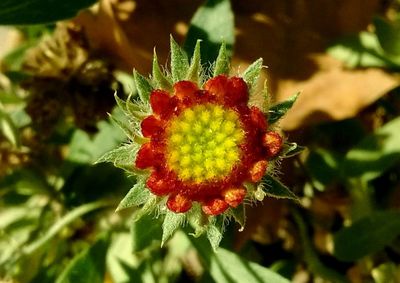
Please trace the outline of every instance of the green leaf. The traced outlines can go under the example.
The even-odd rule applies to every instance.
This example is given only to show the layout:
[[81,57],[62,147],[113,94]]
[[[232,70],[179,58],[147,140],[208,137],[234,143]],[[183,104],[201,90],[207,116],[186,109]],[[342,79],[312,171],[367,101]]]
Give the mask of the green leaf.
[[207,227],[207,237],[214,251],[215,252],[216,252],[223,237],[224,224],[222,219],[218,218],[217,219],[214,217]]
[[166,242],[173,234],[175,231],[183,225],[186,219],[186,215],[183,213],[175,213],[171,211],[168,210],[165,216],[162,226],[163,233],[162,234],[162,239],[161,246],[163,246]]
[[132,245],[132,252],[136,252],[141,251],[153,244],[153,241],[161,241],[162,228],[161,227],[162,224],[160,219],[153,216],[149,214],[145,214],[138,220],[133,222],[131,227]]
[[134,75],[134,79],[137,91],[140,98],[142,102],[147,103],[149,100],[150,94],[153,89],[151,85],[147,79],[136,71],[135,69],[133,73]]
[[373,22],[375,27],[375,31],[378,38],[380,44],[385,51],[393,55],[400,56],[400,20],[392,22],[388,22],[388,21],[380,17],[376,17]]
[[189,68],[189,65],[188,58],[185,52],[176,42],[171,35],[170,39],[171,59],[171,69],[173,81],[175,83],[182,80],[185,80],[187,72]]
[[226,43],[224,42],[222,42],[222,43],[219,50],[218,56],[216,60],[215,65],[213,76],[217,76],[221,74],[229,75],[230,71],[230,58],[227,53],[226,47]]
[[89,282],[94,283],[103,283],[105,274],[105,267],[106,255],[109,243],[108,237],[103,236],[98,239],[92,246],[83,251],[73,259],[56,280],[56,283],[85,283]]
[[55,22],[57,21],[74,17],[81,9],[86,8],[95,3],[95,0],[75,0],[63,1],[41,0],[23,0],[19,1],[11,0],[2,0],[0,3],[0,25],[27,25],[47,23]]
[[301,146],[294,142],[291,143],[285,142],[283,146],[282,151],[280,155],[280,157],[285,158],[287,158],[295,156],[299,154],[305,150],[305,147]]
[[269,283],[289,283],[289,280],[286,279],[273,271],[258,264],[247,260],[241,257],[236,253],[230,251],[220,247],[217,252],[213,252],[207,242],[202,239],[197,239],[190,237],[188,238],[196,249],[203,263],[203,267],[209,272],[213,280],[217,283],[241,283],[246,282]]
[[285,198],[294,200],[298,201],[298,199],[296,195],[287,187],[278,180],[273,177],[269,175],[265,175],[262,180],[261,182],[261,186],[262,186],[264,192],[268,195],[275,198]]
[[368,32],[362,32],[355,36],[348,36],[341,39],[336,42],[326,50],[330,55],[344,62],[348,68],[365,67],[398,67],[400,64],[400,59],[395,57],[388,56],[382,49],[379,42],[376,34]]
[[399,277],[400,275],[399,270],[395,263],[391,262],[387,262],[387,263],[380,264],[380,265],[372,270],[371,274],[375,282],[376,283],[395,283],[399,281]]
[[193,56],[191,60],[191,62],[187,75],[186,79],[193,82],[197,83],[198,85],[202,84],[200,82],[201,68],[201,51],[200,46],[201,40],[197,40]]
[[348,177],[361,178],[366,181],[372,180],[382,174],[391,167],[400,161],[400,118],[396,118],[375,131],[376,132],[366,137],[357,145],[348,152],[343,163],[343,170],[344,176]]
[[145,186],[145,185],[144,181],[138,181],[138,183],[134,185],[123,199],[119,204],[116,210],[116,212],[127,208],[132,207],[138,206],[145,203],[145,202],[149,200],[150,196],[150,192],[149,191]]
[[127,170],[128,171],[132,171],[132,169],[133,165],[136,159],[137,153],[139,149],[139,145],[135,143],[129,143],[131,144],[126,144],[121,146],[106,153],[98,159],[95,163],[96,164],[104,162],[109,162],[113,163],[116,167]]
[[8,139],[11,144],[17,147],[21,146],[20,145],[20,139],[18,130],[14,123],[7,113],[3,110],[1,103],[0,104],[0,133],[1,133]]
[[109,203],[102,201],[98,201],[96,202],[88,203],[78,207],[73,210],[69,212],[56,222],[45,234],[41,235],[39,239],[31,244],[24,247],[23,251],[22,251],[24,255],[29,255],[33,253],[44,245],[55,236],[64,228],[80,217],[90,212],[101,208],[110,205]]
[[365,256],[372,254],[381,250],[386,246],[390,244],[394,239],[400,235],[400,212],[385,211],[383,212],[375,212],[366,217],[359,220],[348,227],[342,229],[334,235],[334,255],[339,259],[343,261],[354,261],[360,259]]
[[290,110],[297,99],[300,93],[297,93],[287,100],[271,107],[268,113],[268,120],[269,124],[273,124],[277,122],[280,119]]
[[252,94],[257,84],[258,79],[262,68],[263,60],[264,59],[260,58],[254,62],[244,71],[242,75],[241,75],[247,84],[249,89],[249,92]]
[[163,73],[159,65],[157,55],[155,49],[153,53],[152,73],[152,78],[153,84],[156,89],[163,89],[167,91],[171,91],[172,89],[172,85],[171,83]]
[[202,62],[206,63],[214,62],[217,57],[220,46],[225,41],[230,56],[234,41],[234,13],[233,15],[231,4],[229,0],[207,0],[196,12],[192,19],[186,39],[185,44],[185,49],[188,54],[192,55],[196,43],[198,39],[202,39]]

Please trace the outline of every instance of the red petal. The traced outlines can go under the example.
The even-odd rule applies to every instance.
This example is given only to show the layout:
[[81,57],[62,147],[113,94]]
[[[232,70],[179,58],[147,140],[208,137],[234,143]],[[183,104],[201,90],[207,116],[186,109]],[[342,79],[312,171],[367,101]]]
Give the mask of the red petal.
[[224,97],[225,97],[228,90],[228,78],[224,75],[219,75],[207,81],[204,86],[204,89],[208,91],[222,101],[223,101]]
[[173,188],[171,185],[171,181],[166,177],[166,175],[161,172],[159,172],[153,171],[152,173],[146,182],[147,187],[149,188],[152,193],[159,196],[169,194]]
[[152,115],[147,117],[141,122],[141,130],[144,137],[150,137],[157,132],[161,130],[162,130],[162,122]]
[[281,149],[282,147],[283,141],[282,137],[276,132],[271,131],[264,133],[263,140],[263,144],[267,151],[267,158],[271,158],[277,155]]
[[264,131],[267,129],[267,124],[266,119],[264,115],[260,110],[259,108],[253,106],[252,108],[251,106],[251,114],[250,114],[252,122],[260,129]]
[[198,88],[196,84],[190,81],[180,81],[174,84],[174,95],[182,101],[186,99],[190,99],[191,100],[195,98],[195,94],[197,90],[198,92]]
[[155,90],[151,92],[150,97],[150,104],[152,109],[155,114],[159,115],[163,114],[163,112],[167,110],[169,103],[170,99],[170,95],[166,91],[160,90]]
[[256,162],[250,170],[250,178],[252,182],[258,182],[261,180],[265,173],[267,168],[268,162],[264,160]]
[[163,155],[157,149],[156,145],[150,142],[151,143],[146,143],[142,145],[137,154],[137,156],[135,162],[135,166],[139,169],[145,169],[151,167],[156,166],[163,162]]
[[170,196],[167,202],[167,205],[168,209],[174,212],[179,213],[183,213],[188,211],[192,206],[192,201],[190,200],[186,197],[180,194],[176,194],[178,195],[174,195]]
[[227,202],[223,200],[219,199],[213,199],[207,202],[202,205],[202,209],[205,214],[212,215],[218,215],[224,212],[229,206]]
[[229,81],[228,86],[225,97],[225,102],[229,105],[247,104],[249,96],[248,93],[248,87],[246,83],[242,78],[238,77],[233,77],[229,79]]
[[243,188],[231,188],[229,189],[228,189],[223,192],[224,200],[232,207],[236,207],[243,202],[243,200],[246,194],[246,190]]

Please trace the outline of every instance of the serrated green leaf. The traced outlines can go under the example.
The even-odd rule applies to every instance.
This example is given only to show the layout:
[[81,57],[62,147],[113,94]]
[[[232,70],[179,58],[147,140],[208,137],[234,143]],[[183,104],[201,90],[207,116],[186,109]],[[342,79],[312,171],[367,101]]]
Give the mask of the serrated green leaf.
[[290,110],[300,94],[299,92],[291,97],[287,100],[275,105],[271,107],[268,113],[268,120],[269,124],[273,124],[277,122],[280,119]]
[[263,60],[264,59],[260,58],[254,62],[244,71],[242,75],[241,75],[247,84],[249,89],[249,91],[251,94],[254,90],[257,84],[260,74],[262,68]]
[[138,181],[138,183],[133,186],[127,194],[122,200],[119,204],[116,210],[116,212],[127,208],[132,207],[138,206],[145,203],[149,200],[150,196],[150,192],[145,186],[145,185],[144,181]]
[[346,227],[334,234],[334,255],[339,259],[343,261],[354,261],[371,254],[382,250],[385,246],[390,244],[394,239],[400,235],[400,212],[385,211],[383,212],[375,212],[368,216],[359,220],[351,225],[350,227]]
[[295,156],[299,154],[306,149],[304,148],[306,147],[300,146],[294,142],[291,143],[285,142],[283,146],[282,151],[280,155],[280,157],[285,158],[287,158]]
[[136,213],[134,216],[134,221],[138,221],[143,217],[146,215],[153,213],[157,207],[158,204],[160,200],[155,196],[151,194],[149,198],[140,210],[136,212]]
[[263,190],[267,195],[272,197],[279,198],[285,198],[294,200],[298,201],[298,199],[296,195],[287,187],[278,180],[275,178],[269,175],[265,175],[261,181]]
[[167,91],[171,91],[172,89],[172,85],[171,83],[166,77],[161,70],[158,61],[157,55],[155,50],[154,49],[152,68],[152,78],[154,87],[158,89],[163,89]]
[[94,283],[104,283],[106,255],[109,243],[108,237],[102,236],[90,247],[83,251],[77,256],[73,259],[56,280],[56,283],[85,283],[89,282]]
[[216,60],[214,69],[213,76],[217,76],[222,74],[229,75],[230,71],[230,59],[227,53],[226,47],[226,43],[224,42],[223,42],[222,43],[219,50],[218,56]]
[[245,208],[243,204],[240,204],[238,207],[234,208],[230,208],[230,213],[234,219],[234,220],[242,227],[238,230],[241,231],[243,230],[246,223],[246,219]]
[[186,77],[187,72],[189,68],[189,64],[187,55],[183,49],[179,46],[173,38],[171,35],[170,39],[171,59],[171,69],[173,82],[175,83],[179,81],[184,80]]
[[192,19],[186,38],[185,45],[185,49],[189,55],[193,54],[195,45],[198,39],[202,39],[202,63],[209,63],[214,62],[217,57],[220,45],[224,42],[226,43],[228,51],[231,54],[232,47],[234,43],[234,13],[233,15],[231,4],[229,0],[207,0],[196,12]]
[[343,172],[345,177],[358,178],[368,181],[378,177],[395,164],[399,162],[400,158],[400,118],[396,118],[375,131],[373,134],[367,136],[363,139],[353,148],[347,153],[343,164]]
[[186,79],[193,82],[197,83],[197,86],[201,84],[200,80],[201,70],[201,50],[200,48],[201,40],[197,40],[195,48],[189,69],[187,75]]
[[183,225],[186,219],[186,215],[183,213],[175,213],[171,211],[168,210],[165,216],[162,226],[163,233],[162,234],[162,239],[161,246],[163,246],[166,242],[173,234],[175,231]]
[[142,102],[147,103],[149,100],[150,94],[153,89],[151,85],[147,79],[136,71],[135,69],[133,73],[134,75],[134,79],[136,87],[136,89],[140,98]]
[[128,126],[127,123],[128,122],[124,122],[115,117],[111,115],[109,115],[110,120],[123,131],[126,136],[132,138],[133,134],[134,136],[133,128]]
[[223,220],[217,217],[214,217],[212,221],[208,224],[207,229],[207,237],[214,251],[218,251],[217,250],[221,241],[223,237],[223,231],[224,229],[223,224],[224,226]]
[[57,21],[74,17],[81,9],[88,7],[96,2],[95,0],[77,0],[63,1],[41,0],[23,0],[19,1],[9,0],[2,0],[0,3],[0,25],[29,25],[55,22]]
[[133,222],[131,227],[132,245],[132,252],[138,252],[143,250],[150,246],[154,241],[161,241],[162,228],[161,227],[162,223],[160,219],[153,216],[154,215],[146,214],[139,218],[140,219]]
[[386,52],[393,55],[398,56],[400,55],[400,20],[389,22],[383,18],[379,17],[375,17],[373,21],[375,27],[375,31],[378,38],[380,44],[385,51]]

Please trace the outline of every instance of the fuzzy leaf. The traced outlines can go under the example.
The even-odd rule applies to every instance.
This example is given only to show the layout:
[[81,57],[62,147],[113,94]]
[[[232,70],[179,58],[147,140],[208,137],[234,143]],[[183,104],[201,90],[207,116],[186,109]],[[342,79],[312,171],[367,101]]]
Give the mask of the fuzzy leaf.
[[20,139],[19,135],[18,130],[14,123],[8,114],[2,109],[2,105],[0,103],[0,134],[2,133],[9,141],[13,146],[19,147],[20,145]]
[[0,3],[0,25],[26,25],[50,23],[53,22],[74,17],[81,9],[88,7],[96,2],[95,0],[75,0],[63,1],[41,0],[23,0],[19,1],[11,0],[2,0]]
[[235,220],[235,221],[242,227],[238,230],[241,231],[243,230],[246,223],[246,219],[245,208],[243,204],[242,204],[238,206],[238,207],[230,209],[230,213]]
[[253,63],[243,72],[242,76],[246,83],[247,83],[249,90],[250,93],[253,93],[252,92],[256,86],[262,68],[263,60],[264,59],[260,58]]
[[400,235],[400,212],[384,211],[386,212],[376,212],[364,218],[359,220],[349,227],[344,228],[342,229],[334,235],[334,255],[339,259],[343,261],[355,261],[365,256],[382,250],[385,246],[390,244],[394,239]]
[[188,58],[185,52],[176,42],[171,35],[170,39],[171,57],[171,69],[173,81],[175,83],[177,82],[185,79],[189,66]]
[[214,251],[216,251],[218,248],[221,241],[223,237],[223,229],[224,229],[222,220],[218,218],[217,219],[213,218],[215,219],[214,221],[210,221],[209,225],[207,227],[207,237]]
[[285,198],[294,200],[298,201],[298,199],[296,195],[287,187],[278,180],[273,177],[269,175],[265,175],[262,180],[262,184],[264,192],[268,195],[272,197],[279,198]]
[[107,251],[109,242],[108,237],[102,236],[90,247],[84,250],[75,257],[63,271],[57,279],[55,283],[83,283],[87,282],[96,283],[100,283],[104,282],[106,256]]
[[231,5],[230,0],[207,0],[197,11],[193,17],[186,38],[185,45],[185,49],[190,56],[193,53],[195,45],[198,39],[202,39],[202,61],[206,63],[214,62],[217,57],[219,48],[222,42],[225,42],[229,51],[230,52],[234,43],[234,16]]
[[127,123],[120,120],[110,114],[109,113],[109,117],[111,121],[123,131],[126,136],[132,138],[132,137],[134,134],[131,127],[128,126]]
[[161,221],[159,218],[155,218],[154,216],[149,214],[145,214],[139,219],[133,222],[131,227],[132,245],[132,252],[142,251],[153,243],[153,241],[160,241],[162,232],[161,227]]
[[186,217],[187,216],[183,213],[175,213],[171,211],[168,210],[165,216],[164,221],[162,225],[162,229],[163,229],[161,246],[163,246],[166,242],[173,234],[174,232],[184,224]]
[[137,91],[140,98],[142,102],[147,103],[149,100],[150,94],[153,88],[152,87],[147,79],[136,71],[135,69],[133,73],[134,75],[134,79]]
[[301,146],[294,142],[290,143],[284,143],[283,147],[282,152],[279,157],[286,158],[295,156],[299,154],[304,150],[305,150],[305,147]]
[[142,181],[138,181],[138,183],[133,186],[127,194],[122,200],[119,204],[115,212],[131,207],[139,206],[149,200],[150,196],[150,194],[149,190],[145,187],[145,183]]
[[287,100],[278,104],[275,105],[270,108],[268,116],[268,120],[269,124],[273,124],[275,123],[286,114],[288,110],[290,110],[297,99],[300,93],[297,93]]
[[139,149],[139,145],[138,145],[134,143],[130,143],[132,144],[128,144],[121,146],[106,153],[98,159],[95,163],[95,164],[105,162],[110,162],[114,164],[114,166],[130,171],[132,170],[134,162],[135,162],[137,153]]
[[157,55],[155,50],[154,49],[152,68],[152,78],[154,87],[158,89],[163,89],[167,91],[171,91],[172,89],[172,85],[171,83],[166,77],[161,70],[158,61]]
[[197,40],[195,48],[191,62],[186,79],[190,81],[192,81],[200,85],[201,65],[201,50],[200,46],[201,40]]
[[227,53],[226,47],[226,43],[224,42],[223,42],[220,47],[217,59],[216,59],[214,71],[213,75],[216,76],[220,75],[221,74],[229,75],[230,69],[230,58]]
[[151,194],[150,195],[149,199],[145,202],[143,206],[134,216],[134,221],[138,221],[143,217],[146,215],[153,213],[157,208],[157,206],[160,200],[155,196]]

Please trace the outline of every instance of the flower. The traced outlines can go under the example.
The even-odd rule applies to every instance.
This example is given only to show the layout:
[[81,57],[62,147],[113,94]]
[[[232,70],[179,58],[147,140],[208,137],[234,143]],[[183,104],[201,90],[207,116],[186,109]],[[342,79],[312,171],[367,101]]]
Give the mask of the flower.
[[[245,204],[260,201],[267,195],[272,197],[296,199],[295,195],[285,186],[275,178],[277,166],[282,158],[293,156],[302,150],[296,144],[285,141],[277,131],[276,123],[292,106],[298,95],[271,107],[268,102],[266,88],[257,93],[255,86],[262,68],[262,58],[252,64],[240,75],[230,76],[229,58],[223,43],[213,68],[207,70],[201,66],[200,41],[196,44],[190,64],[186,54],[171,37],[171,72],[162,72],[154,53],[152,75],[149,80],[135,71],[134,76],[138,98],[130,97],[125,101],[116,96],[118,107],[125,114],[126,120],[114,119],[129,138],[126,143],[102,156],[97,162],[108,161],[134,175],[136,183],[119,204],[116,211],[133,206],[142,206],[135,213],[136,221],[146,214],[164,216],[162,244],[184,223],[189,223],[194,229],[195,237],[205,233],[214,249],[218,247],[227,220],[233,219],[243,227],[245,223]],[[254,103],[256,93],[265,100],[259,104]]]
[[281,149],[283,141],[279,134],[268,130],[266,117],[257,106],[248,106],[249,95],[248,86],[242,77],[229,77],[225,75],[219,75],[206,81],[201,89],[196,83],[185,80],[176,82],[173,86],[173,94],[159,88],[150,93],[150,104],[153,113],[141,121],[141,133],[149,140],[142,145],[137,155],[135,166],[140,169],[149,169],[151,173],[146,183],[150,191],[157,196],[168,196],[167,205],[168,209],[177,213],[183,213],[191,208],[194,201],[200,203],[205,214],[216,215],[223,213],[230,207],[236,207],[243,202],[246,195],[245,182],[256,183],[262,179],[268,168],[268,161],[275,157]]

